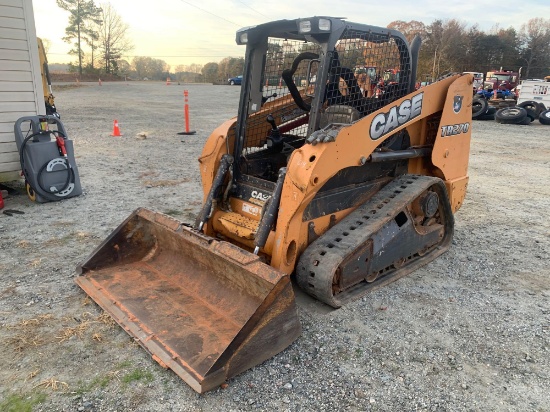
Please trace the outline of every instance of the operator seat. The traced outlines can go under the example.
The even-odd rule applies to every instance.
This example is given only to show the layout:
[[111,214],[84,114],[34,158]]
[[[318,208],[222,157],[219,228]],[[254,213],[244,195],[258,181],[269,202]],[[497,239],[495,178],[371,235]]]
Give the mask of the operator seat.
[[335,104],[337,105],[332,105],[326,108],[321,115],[319,123],[319,127],[322,129],[331,124],[337,123],[342,124],[350,124],[354,122],[362,117],[360,112],[352,106],[347,105],[343,105]]

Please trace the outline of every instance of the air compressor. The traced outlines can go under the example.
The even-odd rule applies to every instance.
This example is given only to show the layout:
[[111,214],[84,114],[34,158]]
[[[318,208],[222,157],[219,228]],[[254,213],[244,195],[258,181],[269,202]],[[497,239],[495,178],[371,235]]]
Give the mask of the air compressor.
[[14,130],[16,144],[19,152],[22,171],[25,179],[26,190],[30,199],[40,203],[56,201],[80,195],[82,193],[77,166],[75,161],[73,143],[68,137],[65,129],[59,118],[52,116],[28,116],[19,118],[15,123]]

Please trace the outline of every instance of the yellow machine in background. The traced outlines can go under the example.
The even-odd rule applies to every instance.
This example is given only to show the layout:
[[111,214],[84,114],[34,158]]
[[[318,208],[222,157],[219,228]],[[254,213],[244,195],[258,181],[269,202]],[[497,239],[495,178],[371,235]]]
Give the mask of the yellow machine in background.
[[60,117],[56,110],[52,89],[51,80],[46,53],[42,40],[37,37],[39,60],[40,58],[40,66],[43,89],[43,92],[46,110],[46,115],[53,115],[59,118]]

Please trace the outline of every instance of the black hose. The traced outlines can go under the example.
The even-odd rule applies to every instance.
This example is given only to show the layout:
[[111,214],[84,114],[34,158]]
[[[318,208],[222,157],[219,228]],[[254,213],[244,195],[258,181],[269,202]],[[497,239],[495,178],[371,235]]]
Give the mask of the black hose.
[[[39,170],[36,180],[41,191],[47,195],[54,195],[57,193],[61,193],[67,189],[71,183],[75,183],[75,173],[69,162],[68,158],[61,158],[64,159],[67,167],[67,179],[61,190],[51,191],[44,188],[41,182],[41,177],[47,166],[53,159],[45,163]],[[28,141],[36,136],[48,134],[57,134],[66,140],[66,136],[60,131],[39,131],[26,137],[21,144],[20,151],[20,162],[22,170],[28,184],[35,193],[41,193],[32,184],[25,167],[24,156],[24,151]],[[59,198],[59,196],[49,199],[51,200]]]
[[[75,174],[73,169],[70,165],[67,158],[61,158],[65,161],[67,168],[67,179],[62,189],[52,191],[44,188],[41,182],[41,177],[49,163],[55,159],[52,159],[44,164],[39,170],[37,177],[37,182],[41,190],[46,193],[55,195],[58,197],[66,197],[64,196],[58,196],[55,194],[64,192],[68,188],[70,184],[75,182]],[[36,191],[29,182],[29,184],[36,193]]]

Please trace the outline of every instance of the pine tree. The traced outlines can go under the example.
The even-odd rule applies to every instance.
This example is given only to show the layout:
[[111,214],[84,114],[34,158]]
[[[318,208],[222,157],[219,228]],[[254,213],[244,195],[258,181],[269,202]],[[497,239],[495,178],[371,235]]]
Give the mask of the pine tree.
[[102,9],[95,5],[93,0],[56,0],[58,6],[70,13],[69,20],[69,24],[65,30],[66,36],[62,39],[68,43],[73,43],[74,48],[68,53],[78,56],[78,70],[80,75],[82,75],[82,63],[84,55],[82,44],[85,38],[89,38],[94,35],[91,23],[99,21],[99,15]]

